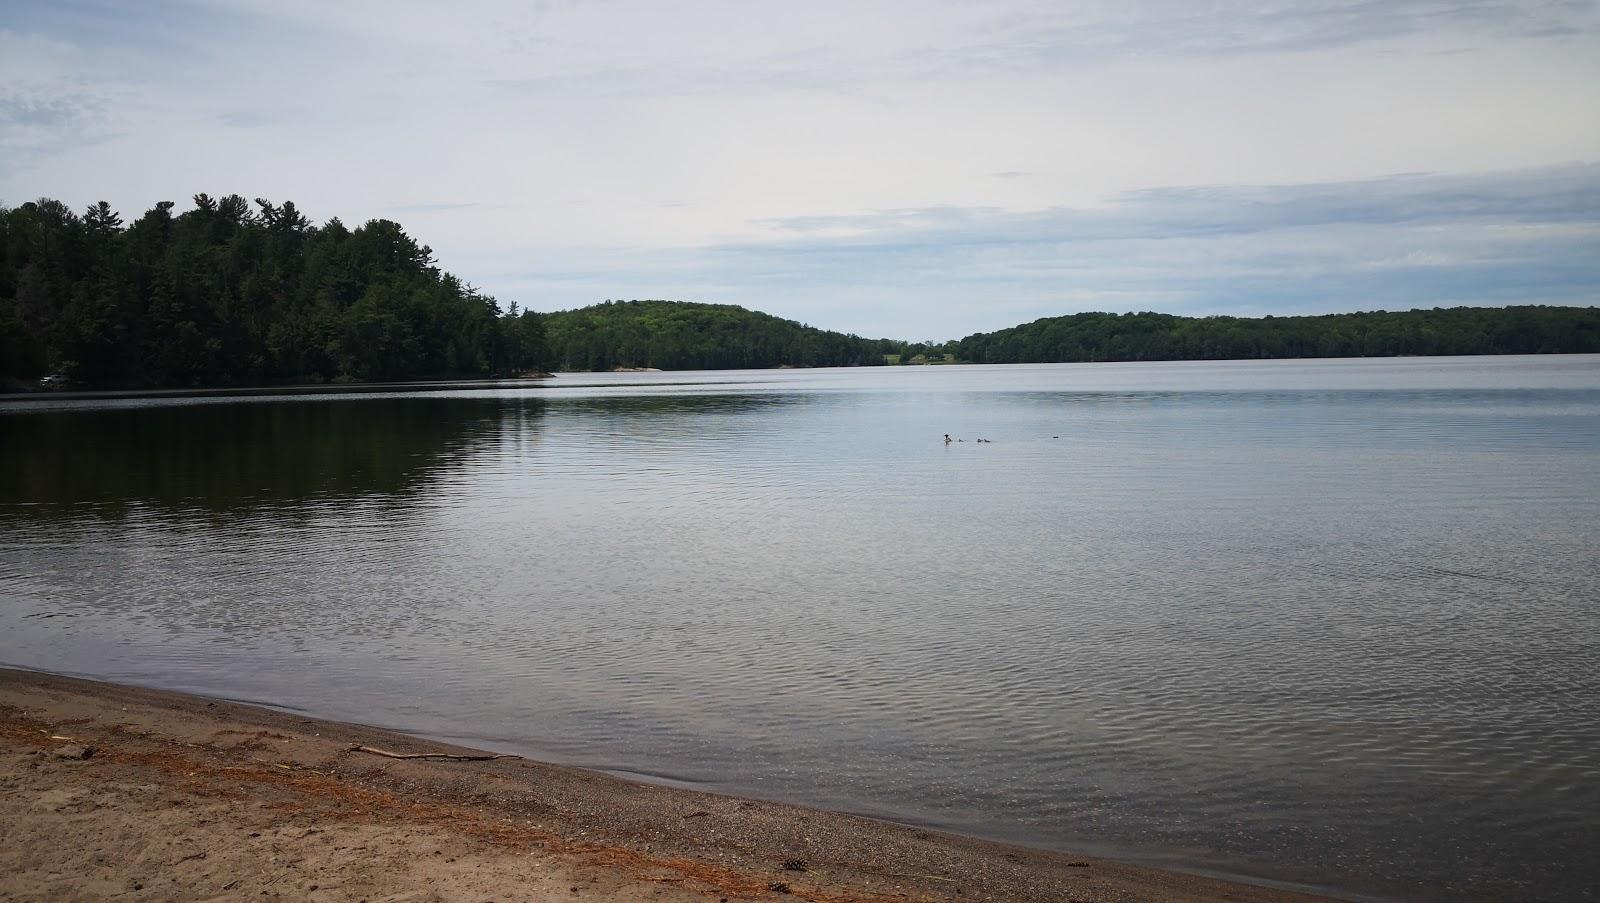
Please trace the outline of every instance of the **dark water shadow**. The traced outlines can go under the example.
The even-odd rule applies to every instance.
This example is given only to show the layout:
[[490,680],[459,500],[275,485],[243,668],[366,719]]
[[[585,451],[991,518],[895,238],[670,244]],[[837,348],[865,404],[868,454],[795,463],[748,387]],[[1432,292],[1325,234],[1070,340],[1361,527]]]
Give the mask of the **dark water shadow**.
[[0,447],[0,499],[17,515],[53,516],[62,506],[90,507],[107,516],[134,503],[162,508],[227,512],[345,497],[403,497],[435,471],[459,459],[495,433],[508,413],[515,413],[521,430],[534,431],[545,404],[539,400],[399,398],[350,402],[300,401],[62,410],[4,416],[5,442]]
[[737,415],[757,409],[798,403],[803,396],[658,396],[548,400],[536,397],[428,397],[262,400],[198,404],[100,405],[0,415],[0,502],[12,517],[56,517],[65,508],[111,517],[135,504],[163,509],[222,513],[344,499],[401,503],[440,470],[458,464],[508,435],[524,443],[539,439],[547,413],[674,420],[712,415]]

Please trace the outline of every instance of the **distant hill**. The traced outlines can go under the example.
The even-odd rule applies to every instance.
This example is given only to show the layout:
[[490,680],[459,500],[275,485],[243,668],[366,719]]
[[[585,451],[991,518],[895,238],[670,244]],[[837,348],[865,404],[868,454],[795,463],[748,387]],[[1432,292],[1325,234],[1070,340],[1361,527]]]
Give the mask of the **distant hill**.
[[337,219],[315,226],[292,204],[199,194],[188,211],[162,201],[129,224],[103,201],[79,214],[47,198],[0,210],[0,391],[55,386],[168,388],[509,376],[551,369],[594,370],[646,366],[665,370],[880,365],[887,361],[1000,363],[1520,353],[1600,352],[1600,311],[1592,307],[1463,308],[1262,318],[1086,313],[1052,318],[933,345],[828,331],[737,306],[657,300],[615,301],[546,315],[507,307],[437,267],[431,251],[390,220],[375,219],[351,229]]
[[549,359],[556,370],[608,370],[618,367],[651,367],[663,370],[882,365],[885,354],[898,352],[904,343],[891,340],[876,340],[820,329],[737,306],[657,300],[615,301],[544,315]]
[[1020,363],[1438,355],[1600,353],[1600,308],[1585,307],[1518,306],[1503,308],[1459,308],[1303,316],[1248,318],[1218,316],[1198,318],[1154,313],[1085,313],[1047,318],[994,332],[973,334],[943,347],[967,363]]

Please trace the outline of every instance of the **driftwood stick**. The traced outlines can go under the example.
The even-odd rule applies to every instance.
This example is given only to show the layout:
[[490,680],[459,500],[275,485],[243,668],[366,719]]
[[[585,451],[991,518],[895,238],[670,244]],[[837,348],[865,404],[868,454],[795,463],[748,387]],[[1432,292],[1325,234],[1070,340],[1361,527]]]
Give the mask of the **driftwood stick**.
[[389,758],[406,760],[415,759],[440,759],[454,761],[484,761],[500,759],[522,759],[520,755],[506,754],[464,755],[440,753],[415,753],[409,754],[397,753],[363,745],[350,746],[350,751],[359,751]]

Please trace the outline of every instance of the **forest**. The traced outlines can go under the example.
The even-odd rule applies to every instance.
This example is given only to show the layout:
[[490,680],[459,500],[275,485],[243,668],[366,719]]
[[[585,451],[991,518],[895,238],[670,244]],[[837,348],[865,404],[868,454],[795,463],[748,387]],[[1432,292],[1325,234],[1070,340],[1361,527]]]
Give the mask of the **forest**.
[[162,201],[129,224],[104,201],[79,214],[49,198],[0,209],[0,388],[36,388],[42,378],[79,387],[185,388],[516,376],[552,370],[683,369],[850,366],[939,361],[998,363],[1587,352],[1600,352],[1600,309],[1532,306],[1250,318],[1216,316],[1197,318],[1154,313],[1079,313],[932,345],[831,332],[732,305],[653,300],[610,301],[567,312],[538,313],[507,306],[437,267],[432,251],[391,220],[375,219],[352,229],[336,218],[316,226],[290,202],[199,194],[183,213]]
[[1561,353],[1600,353],[1600,309],[1587,307],[1514,306],[1503,308],[1456,308],[1251,318],[1216,316],[1197,318],[1154,313],[1085,313],[1053,317],[994,332],[973,334],[942,348],[970,363],[1015,363],[1337,357]]
[[105,201],[79,215],[60,202],[46,199],[0,209],[0,377],[13,387],[46,374],[59,374],[74,384],[91,387],[198,387],[511,375],[546,367],[542,317],[512,309],[502,312],[495,300],[436,267],[431,251],[390,220],[376,219],[351,230],[336,218],[315,226],[292,204],[199,194],[182,214],[164,200],[128,225]]
[[905,343],[825,331],[738,306],[647,300],[612,302],[545,315],[550,357],[556,368],[566,370],[607,370],[616,367],[651,367],[663,370],[882,365],[886,355],[898,353]]
[[0,381],[12,389],[32,386],[48,374],[79,387],[199,387],[515,376],[555,369],[601,370],[624,366],[668,369],[880,365],[904,344],[825,331],[740,307],[665,301],[610,302],[550,315],[507,307],[436,266],[432,251],[390,220],[375,219],[351,230],[337,219],[315,226],[291,203],[200,194],[189,211],[163,201],[129,224],[104,201],[78,214],[59,201],[44,199],[0,210]]

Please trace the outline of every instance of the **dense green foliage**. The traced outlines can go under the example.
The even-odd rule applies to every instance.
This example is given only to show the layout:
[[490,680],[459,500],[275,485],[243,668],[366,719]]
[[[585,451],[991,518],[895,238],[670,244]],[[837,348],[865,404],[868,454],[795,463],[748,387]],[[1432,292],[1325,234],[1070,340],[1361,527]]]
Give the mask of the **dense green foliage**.
[[174,215],[172,202],[161,202],[129,226],[103,201],[81,216],[48,198],[0,211],[0,380],[18,385],[55,372],[85,386],[185,387],[509,375],[552,368],[607,369],[620,366],[670,369],[879,364],[902,344],[842,335],[732,306],[651,301],[603,304],[552,315],[500,310],[496,302],[433,265],[432,253],[389,220],[373,220],[351,231],[336,219],[314,226],[293,205],[229,196],[218,200],[201,194],[190,211]]
[[497,303],[434,265],[432,253],[389,220],[373,220],[351,231],[336,219],[315,227],[289,203],[198,195],[190,211],[174,215],[172,202],[161,202],[129,226],[103,201],[80,215],[50,199],[0,209],[0,384],[19,386],[55,372],[86,386],[186,387],[510,375],[547,369],[601,370],[649,366],[662,370],[873,365],[896,361],[997,363],[1576,352],[1600,352],[1600,309],[1555,307],[1465,308],[1259,318],[1090,313],[1052,318],[942,344],[910,343],[829,332],[737,306],[663,301],[617,301],[551,314],[499,310]]
[[736,306],[650,300],[605,303],[585,308],[545,315],[551,358],[558,368],[570,370],[604,370],[616,367],[654,367],[662,370],[881,365],[885,354],[897,351],[903,343],[825,331]]
[[1463,308],[1259,318],[1215,317],[1194,318],[1152,313],[1085,313],[1044,319],[995,332],[974,334],[951,344],[951,348],[963,362],[1000,363],[1441,355],[1600,352],[1600,309],[1536,306],[1504,308]]
[[539,315],[501,314],[496,302],[434,266],[430,249],[415,242],[394,222],[377,219],[351,231],[336,219],[315,227],[291,203],[249,202],[236,195],[218,199],[196,195],[194,209],[175,216],[172,202],[161,202],[129,226],[103,201],[79,217],[63,204],[47,199],[0,211],[0,379],[19,380],[59,372],[82,384],[175,387],[511,374],[543,368],[545,344]]

